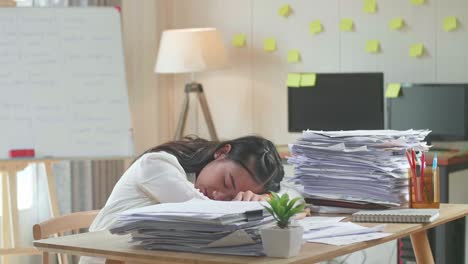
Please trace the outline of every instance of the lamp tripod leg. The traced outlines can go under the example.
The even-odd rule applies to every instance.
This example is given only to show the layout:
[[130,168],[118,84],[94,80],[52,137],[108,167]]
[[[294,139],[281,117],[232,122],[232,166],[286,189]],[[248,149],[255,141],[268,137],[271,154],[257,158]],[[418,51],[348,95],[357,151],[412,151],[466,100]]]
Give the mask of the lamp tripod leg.
[[187,118],[188,111],[189,105],[189,94],[186,90],[183,106],[182,109],[180,113],[176,131],[174,140],[180,140],[182,137],[186,122]]
[[199,91],[201,92],[198,92],[198,98],[200,102],[200,103],[208,128],[211,139],[217,141],[219,140],[216,132],[212,118],[210,112],[205,95],[204,95],[203,91]]

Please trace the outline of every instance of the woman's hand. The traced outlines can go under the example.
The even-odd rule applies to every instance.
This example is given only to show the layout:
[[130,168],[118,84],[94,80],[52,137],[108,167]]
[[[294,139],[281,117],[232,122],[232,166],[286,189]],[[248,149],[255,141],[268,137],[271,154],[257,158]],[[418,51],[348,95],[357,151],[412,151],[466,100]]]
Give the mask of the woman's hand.
[[244,192],[240,192],[234,197],[233,201],[261,201],[265,200],[265,198],[269,196],[265,195],[262,195],[256,194],[249,190],[249,191]]

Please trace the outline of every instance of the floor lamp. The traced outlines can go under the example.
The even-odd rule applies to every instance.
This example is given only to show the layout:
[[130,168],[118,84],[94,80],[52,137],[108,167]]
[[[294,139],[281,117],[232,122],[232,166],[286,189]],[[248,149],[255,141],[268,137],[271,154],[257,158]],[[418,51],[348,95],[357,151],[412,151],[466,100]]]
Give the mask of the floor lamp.
[[179,118],[174,139],[178,140],[182,138],[187,118],[191,93],[196,93],[206,121],[210,135],[212,140],[218,140],[214,125],[203,89],[202,84],[194,81],[194,73],[201,72],[220,68],[226,65],[227,60],[223,42],[219,33],[215,28],[194,28],[190,29],[185,29],[167,30],[162,33],[155,69],[156,73],[192,73],[192,82],[185,85],[185,97],[182,109]]

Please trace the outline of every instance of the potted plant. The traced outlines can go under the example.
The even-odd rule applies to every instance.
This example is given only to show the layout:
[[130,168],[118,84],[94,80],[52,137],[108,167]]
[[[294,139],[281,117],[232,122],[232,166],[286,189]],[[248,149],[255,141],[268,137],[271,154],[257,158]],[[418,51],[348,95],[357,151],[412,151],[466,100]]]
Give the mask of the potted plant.
[[304,239],[302,239],[303,233],[303,229],[301,225],[293,226],[290,225],[291,217],[298,213],[302,212],[304,209],[304,203],[296,203],[302,198],[298,197],[293,199],[290,199],[288,194],[284,194],[280,197],[277,193],[272,193],[272,196],[267,201],[269,206],[264,206],[269,213],[273,216],[277,225],[261,229],[261,236],[264,249],[266,255],[272,257],[279,257],[286,258],[296,256],[299,252]]

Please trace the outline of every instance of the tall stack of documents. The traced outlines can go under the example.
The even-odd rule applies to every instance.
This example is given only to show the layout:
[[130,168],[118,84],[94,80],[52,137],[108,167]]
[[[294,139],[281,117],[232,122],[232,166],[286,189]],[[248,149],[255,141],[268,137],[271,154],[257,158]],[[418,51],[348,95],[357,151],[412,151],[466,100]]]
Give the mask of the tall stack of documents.
[[294,182],[301,184],[301,191],[305,198],[313,204],[344,208],[378,208],[400,206],[407,202],[408,197],[408,170],[409,166],[405,154],[405,149],[413,149],[417,151],[426,151],[430,148],[423,139],[431,132],[427,130],[408,130],[404,131],[388,130],[325,131],[316,131],[306,130],[295,143],[289,145],[292,156],[287,161],[294,165]]
[[184,203],[166,203],[129,210],[120,214],[117,223],[111,227],[110,233],[123,235],[130,234],[130,243],[142,246],[146,249],[159,250],[168,250],[207,253],[256,256],[264,254],[260,236],[259,229],[273,223],[273,218],[264,216],[264,208],[260,202],[255,202],[199,200],[192,200]]

